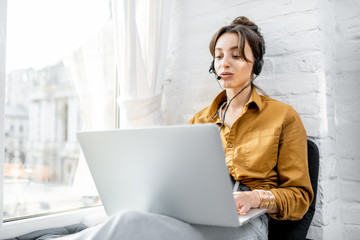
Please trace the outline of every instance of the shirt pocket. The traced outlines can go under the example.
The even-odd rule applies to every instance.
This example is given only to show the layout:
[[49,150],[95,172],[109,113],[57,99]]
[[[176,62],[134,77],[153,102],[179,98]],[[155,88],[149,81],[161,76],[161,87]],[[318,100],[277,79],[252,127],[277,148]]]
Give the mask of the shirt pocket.
[[267,129],[258,131],[247,132],[244,137],[244,141],[245,141],[243,146],[245,151],[244,157],[244,161],[245,167],[254,172],[258,172],[265,173],[271,171],[276,165],[277,161],[280,130],[276,128]]

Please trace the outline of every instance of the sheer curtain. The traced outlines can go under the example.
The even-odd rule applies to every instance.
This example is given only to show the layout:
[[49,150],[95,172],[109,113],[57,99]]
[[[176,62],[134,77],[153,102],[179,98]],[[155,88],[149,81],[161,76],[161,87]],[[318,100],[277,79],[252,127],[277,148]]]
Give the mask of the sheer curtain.
[[[64,59],[64,63],[69,71],[79,102],[79,113],[80,131],[112,129],[115,127],[114,121],[115,117],[114,99],[115,93],[114,89],[115,85],[115,78],[114,45],[112,27],[111,21],[109,19],[104,25],[101,31],[97,36],[93,38]],[[98,194],[87,165],[83,155],[81,154],[74,179],[73,188],[73,194],[81,196],[97,196]]]
[[120,94],[117,100],[120,108],[120,128],[129,128],[141,126],[153,126],[162,124],[161,110],[162,87],[165,70],[170,20],[173,0],[113,0],[113,11],[115,42],[115,46]]

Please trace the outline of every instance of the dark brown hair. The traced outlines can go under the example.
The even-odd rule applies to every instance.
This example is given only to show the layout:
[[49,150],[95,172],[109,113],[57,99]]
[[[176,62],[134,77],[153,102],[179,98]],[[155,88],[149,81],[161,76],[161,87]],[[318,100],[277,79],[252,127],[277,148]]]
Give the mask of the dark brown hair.
[[238,46],[240,57],[244,60],[249,62],[244,53],[245,43],[247,41],[252,51],[254,58],[257,59],[262,58],[265,52],[265,42],[261,34],[257,25],[244,16],[241,16],[234,19],[230,25],[220,28],[213,36],[211,40],[209,45],[209,49],[213,57],[215,57],[215,47],[218,40],[224,33],[236,33],[239,37],[239,41]]

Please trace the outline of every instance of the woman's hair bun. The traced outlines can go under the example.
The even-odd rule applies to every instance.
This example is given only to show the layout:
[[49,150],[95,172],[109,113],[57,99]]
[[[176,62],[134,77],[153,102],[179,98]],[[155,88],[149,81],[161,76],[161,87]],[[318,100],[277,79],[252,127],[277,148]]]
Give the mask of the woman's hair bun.
[[250,28],[256,32],[258,31],[258,27],[254,22],[250,21],[247,17],[243,16],[240,16],[236,18],[232,21],[231,25],[241,25],[250,27]]

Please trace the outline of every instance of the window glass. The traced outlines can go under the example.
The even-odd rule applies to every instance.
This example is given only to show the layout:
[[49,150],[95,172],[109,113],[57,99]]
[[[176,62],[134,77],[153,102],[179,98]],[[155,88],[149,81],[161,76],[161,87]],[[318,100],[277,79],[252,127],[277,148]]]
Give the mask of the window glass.
[[110,1],[98,0],[89,1],[85,0],[12,0],[8,2],[7,23],[7,54],[5,116],[4,204],[4,221],[18,218],[97,205],[101,204],[76,138],[76,131],[114,128],[115,110],[115,73]]

